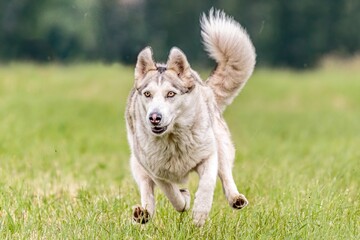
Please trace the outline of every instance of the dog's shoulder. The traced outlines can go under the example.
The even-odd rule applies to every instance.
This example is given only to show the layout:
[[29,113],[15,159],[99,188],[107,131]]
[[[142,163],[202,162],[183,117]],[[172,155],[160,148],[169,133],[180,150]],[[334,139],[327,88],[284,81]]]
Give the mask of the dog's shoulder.
[[135,107],[134,107],[136,99],[136,90],[134,87],[130,92],[129,96],[128,96],[126,108],[125,115],[126,122],[131,133],[134,133],[135,111]]

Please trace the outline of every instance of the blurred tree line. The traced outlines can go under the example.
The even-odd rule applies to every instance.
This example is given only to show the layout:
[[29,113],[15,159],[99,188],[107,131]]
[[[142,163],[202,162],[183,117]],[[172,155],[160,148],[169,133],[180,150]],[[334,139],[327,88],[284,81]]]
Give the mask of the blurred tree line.
[[154,49],[155,57],[158,61],[166,61],[169,49],[173,46],[179,46],[187,55],[191,62],[199,65],[210,64],[200,42],[199,18],[202,12],[207,12],[212,6],[223,9],[241,23],[248,31],[257,50],[258,64],[270,66],[286,66],[299,68],[315,66],[319,59],[325,54],[351,55],[360,50],[360,0],[354,0],[304,0],[300,1],[288,0],[261,1],[257,0],[186,0],[178,1],[155,0],[0,0],[0,60],[5,61],[20,60],[53,61],[65,62],[82,60],[93,61],[119,61],[129,64],[133,64],[139,51],[148,44]]

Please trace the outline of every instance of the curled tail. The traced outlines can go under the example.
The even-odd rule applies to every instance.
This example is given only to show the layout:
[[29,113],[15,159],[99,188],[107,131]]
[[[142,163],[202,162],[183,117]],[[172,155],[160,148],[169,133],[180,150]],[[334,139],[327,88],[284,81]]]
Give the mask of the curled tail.
[[221,110],[224,110],[226,106],[230,104],[244,86],[254,70],[256,56],[254,47],[248,35],[243,27],[232,18],[226,15],[223,11],[211,9],[207,17],[204,13],[200,21],[201,27],[201,34],[205,48],[211,58],[217,62],[217,66],[212,75],[207,79],[206,84],[212,88],[218,105]]

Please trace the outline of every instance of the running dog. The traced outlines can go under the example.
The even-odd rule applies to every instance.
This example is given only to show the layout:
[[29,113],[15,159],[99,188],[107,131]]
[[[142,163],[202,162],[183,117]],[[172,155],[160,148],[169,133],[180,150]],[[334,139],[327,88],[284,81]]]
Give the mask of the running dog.
[[173,47],[170,51],[166,65],[154,62],[151,48],[147,47],[139,53],[135,69],[135,82],[129,97],[126,112],[126,117],[128,140],[131,150],[131,170],[140,190],[141,198],[141,204],[133,208],[133,221],[144,224],[154,215],[155,210],[154,187],[158,186],[167,197],[175,209],[180,212],[190,209],[190,192],[186,189],[179,189],[177,184],[185,183],[190,172],[195,171],[199,176],[199,182],[193,205],[192,215],[194,223],[198,226],[204,225],[211,209],[217,176],[220,178],[225,196],[231,207],[235,209],[242,209],[248,204],[248,200],[238,191],[232,175],[232,168],[235,156],[235,150],[230,137],[230,132],[221,114],[238,94],[252,74],[255,64],[256,55],[254,47],[247,33],[241,25],[222,11],[211,9],[208,15],[203,14],[200,21],[201,27],[201,34],[205,48],[211,58],[217,62],[217,67],[206,81],[202,81],[198,74],[192,69],[185,55],[180,49]]

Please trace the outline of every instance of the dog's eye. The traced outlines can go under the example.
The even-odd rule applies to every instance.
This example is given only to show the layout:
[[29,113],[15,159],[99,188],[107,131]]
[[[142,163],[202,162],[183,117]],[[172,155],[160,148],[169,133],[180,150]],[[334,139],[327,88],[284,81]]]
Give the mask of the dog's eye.
[[170,91],[167,93],[167,97],[170,98],[174,97],[176,94],[175,92],[171,91]]
[[144,96],[148,98],[151,97],[151,93],[149,91],[145,91],[147,92],[144,92]]

